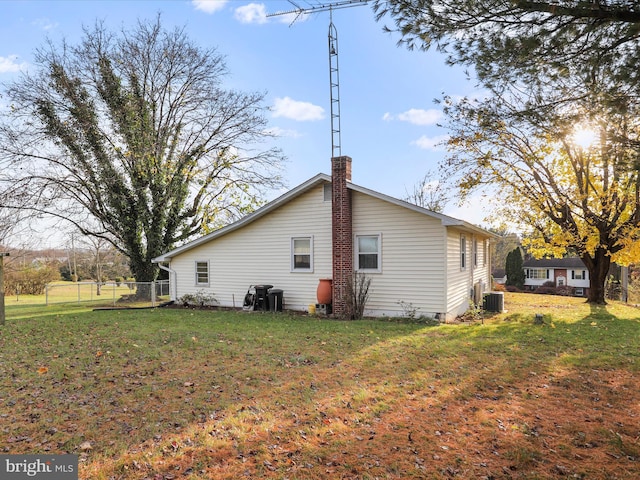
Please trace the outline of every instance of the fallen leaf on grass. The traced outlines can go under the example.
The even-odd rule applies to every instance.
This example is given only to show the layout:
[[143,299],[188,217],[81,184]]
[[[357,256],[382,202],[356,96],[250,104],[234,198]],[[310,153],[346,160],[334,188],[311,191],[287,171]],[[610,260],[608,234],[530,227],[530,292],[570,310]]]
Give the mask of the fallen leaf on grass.
[[80,445],[78,448],[83,451],[88,451],[93,449],[93,447],[89,441],[86,441],[81,444]]
[[44,374],[48,372],[48,367],[41,367],[38,369],[38,373],[40,374]]

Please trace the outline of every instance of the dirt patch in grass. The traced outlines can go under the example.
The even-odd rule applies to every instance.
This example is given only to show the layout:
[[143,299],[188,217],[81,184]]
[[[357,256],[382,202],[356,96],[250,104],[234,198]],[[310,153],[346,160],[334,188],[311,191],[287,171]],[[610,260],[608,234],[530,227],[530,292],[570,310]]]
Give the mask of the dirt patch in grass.
[[[81,459],[81,479],[236,479],[241,478],[342,479],[449,479],[640,479],[640,381],[638,374],[640,343],[639,311],[618,305],[595,311],[575,301],[572,318],[566,317],[566,299],[557,311],[536,294],[532,311],[526,308],[526,297],[516,296],[507,313],[487,319],[485,323],[429,327],[408,322],[378,321],[341,322],[298,316],[165,309],[145,311],[97,312],[7,321],[0,338],[0,423],[3,453],[78,453]],[[532,312],[544,313],[545,324],[534,327]]]

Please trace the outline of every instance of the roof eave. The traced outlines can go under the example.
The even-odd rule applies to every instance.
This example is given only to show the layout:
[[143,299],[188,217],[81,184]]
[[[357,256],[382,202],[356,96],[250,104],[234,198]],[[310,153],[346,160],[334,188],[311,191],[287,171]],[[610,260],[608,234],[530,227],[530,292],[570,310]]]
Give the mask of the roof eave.
[[170,261],[175,256],[184,252],[192,249],[220,236],[227,234],[248,224],[260,218],[275,209],[290,201],[314,186],[319,183],[331,181],[331,177],[325,174],[320,173],[289,191],[235,222],[185,244],[179,247],[152,259],[152,263],[161,263]]

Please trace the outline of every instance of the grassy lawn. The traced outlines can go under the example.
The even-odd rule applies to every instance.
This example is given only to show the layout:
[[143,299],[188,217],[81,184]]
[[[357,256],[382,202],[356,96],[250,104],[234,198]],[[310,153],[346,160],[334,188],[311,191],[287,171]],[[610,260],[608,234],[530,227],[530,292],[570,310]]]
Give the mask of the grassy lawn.
[[[451,479],[640,479],[640,310],[617,303],[593,309],[580,299],[522,294],[505,294],[507,312],[473,323],[430,326],[416,322],[372,320],[344,322],[297,315],[168,309],[89,311],[86,306],[7,306],[7,323],[0,327],[0,443],[3,453],[79,453],[81,479],[228,479],[251,478],[298,479]],[[544,325],[534,325],[534,313],[543,314]]]

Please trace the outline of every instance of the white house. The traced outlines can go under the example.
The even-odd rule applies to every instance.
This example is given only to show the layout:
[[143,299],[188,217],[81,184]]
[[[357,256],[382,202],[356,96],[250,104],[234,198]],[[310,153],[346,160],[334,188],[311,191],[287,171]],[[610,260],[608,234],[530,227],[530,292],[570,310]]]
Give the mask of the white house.
[[157,257],[154,261],[169,272],[172,299],[178,300],[184,295],[202,291],[213,295],[222,306],[240,307],[249,286],[267,284],[283,290],[285,309],[304,311],[317,302],[316,292],[320,279],[333,278],[333,311],[338,316],[345,311],[346,283],[354,271],[363,272],[372,279],[365,311],[366,316],[403,316],[403,305],[411,305],[419,314],[447,321],[467,311],[471,297],[481,302],[483,292],[491,286],[490,243],[495,235],[469,223],[419,207],[351,183],[351,157],[332,158],[332,176],[319,174],[238,221]]
[[582,260],[576,257],[571,257],[567,258],[535,259],[528,259],[523,262],[523,268],[525,272],[525,289],[534,290],[547,282],[553,282],[554,286],[559,287],[567,286],[573,289],[573,294],[577,296],[587,296],[589,287],[589,277],[588,271]]

